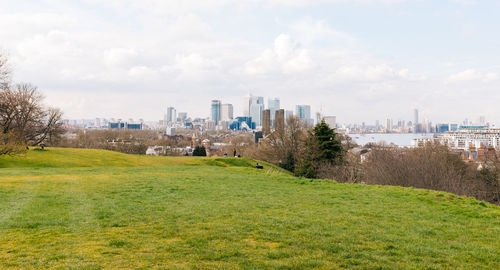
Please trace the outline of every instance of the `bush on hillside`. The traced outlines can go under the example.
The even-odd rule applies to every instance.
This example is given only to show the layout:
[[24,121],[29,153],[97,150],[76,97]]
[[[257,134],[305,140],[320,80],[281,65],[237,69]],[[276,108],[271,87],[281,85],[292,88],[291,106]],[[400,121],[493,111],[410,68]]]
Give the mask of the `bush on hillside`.
[[304,151],[306,151],[305,144],[305,140],[308,134],[307,131],[308,127],[296,116],[287,117],[285,128],[282,130],[277,130],[264,138],[257,144],[248,144],[245,150],[243,151],[245,155],[252,158],[266,161],[279,166],[289,171],[294,172],[301,159],[303,158]]
[[498,204],[500,200],[500,166],[499,162],[486,162],[479,171],[476,163],[467,163],[462,160],[459,153],[453,151],[446,146],[438,144],[426,144],[425,146],[409,149],[403,149],[395,147],[379,146],[374,146],[366,161],[362,166],[363,172],[362,181],[367,184],[404,186],[444,191],[468,196]]
[[16,134],[12,132],[8,132],[4,134],[0,132],[0,155],[13,155],[23,153],[26,151],[26,147]]
[[193,154],[191,155],[196,156],[207,156],[206,150],[204,146],[196,146],[194,150],[193,149]]

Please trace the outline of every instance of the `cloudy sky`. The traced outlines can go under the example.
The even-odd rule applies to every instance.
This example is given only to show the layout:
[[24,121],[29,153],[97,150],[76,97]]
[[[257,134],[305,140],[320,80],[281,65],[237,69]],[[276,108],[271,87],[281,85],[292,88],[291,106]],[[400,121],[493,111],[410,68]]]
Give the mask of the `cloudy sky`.
[[36,84],[44,94],[48,104],[62,108],[67,119],[100,117],[160,119],[168,105],[196,116],[208,116],[211,98],[234,104],[236,114],[242,113],[242,96],[250,93],[267,97],[279,97],[285,109],[293,109],[296,104],[311,104],[313,112],[321,110],[324,114],[337,116],[340,122],[371,122],[388,118],[411,120],[413,108],[419,108],[423,116],[435,121],[474,119],[483,114],[490,121],[500,123],[500,0],[266,0],[74,0],[70,1],[56,0],[22,1],[0,0],[0,51],[8,56],[16,81]]

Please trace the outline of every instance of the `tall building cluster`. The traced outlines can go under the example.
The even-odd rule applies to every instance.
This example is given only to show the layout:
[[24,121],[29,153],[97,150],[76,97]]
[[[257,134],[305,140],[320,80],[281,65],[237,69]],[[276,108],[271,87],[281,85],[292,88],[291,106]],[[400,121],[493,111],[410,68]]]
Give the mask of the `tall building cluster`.
[[[264,97],[249,94],[243,97],[243,101],[242,116],[234,116],[234,106],[217,99],[211,100],[210,107],[210,115],[208,119],[198,118],[192,119],[187,117],[187,113],[183,112],[176,113],[175,107],[168,107],[163,121],[159,125],[168,128],[178,127],[193,128],[199,128],[203,130],[262,130],[264,135],[271,133],[274,130],[284,130],[286,118],[295,115],[305,123],[313,125],[315,121],[311,116],[311,105],[296,105],[295,111],[289,110],[284,110],[281,106],[280,99],[276,97],[268,98],[266,105]],[[316,123],[324,119],[332,127],[336,127],[336,116],[323,116],[317,112],[316,117]]]

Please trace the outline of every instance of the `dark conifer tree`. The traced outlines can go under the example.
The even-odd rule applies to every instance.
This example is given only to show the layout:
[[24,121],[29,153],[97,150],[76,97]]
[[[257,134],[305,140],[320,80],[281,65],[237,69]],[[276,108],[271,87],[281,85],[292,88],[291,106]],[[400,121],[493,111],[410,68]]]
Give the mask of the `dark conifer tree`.
[[337,134],[335,133],[334,129],[330,128],[323,120],[315,126],[312,133],[313,141],[316,145],[318,151],[316,161],[332,163],[336,163],[342,161],[342,145],[340,141],[336,137]]
[[193,156],[206,156],[207,154],[206,155],[206,150],[204,146],[196,146],[194,150],[193,151]]
[[329,164],[333,165],[338,164],[342,161],[343,155],[341,142],[336,137],[336,132],[323,121],[315,126],[313,130],[311,130],[305,144],[306,147],[304,153],[303,158],[295,170],[295,174],[301,176],[309,178],[317,178],[317,171],[321,164]]

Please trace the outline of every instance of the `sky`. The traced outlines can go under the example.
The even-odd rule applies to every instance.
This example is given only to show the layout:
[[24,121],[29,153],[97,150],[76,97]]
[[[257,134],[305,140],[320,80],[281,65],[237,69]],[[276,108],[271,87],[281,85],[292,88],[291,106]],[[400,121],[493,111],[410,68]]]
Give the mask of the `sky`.
[[182,0],[56,0],[22,1],[0,0],[0,52],[8,56],[14,82],[27,82],[37,86],[45,96],[47,105],[62,108],[65,118],[75,119],[110,118],[160,120],[169,105],[198,117],[208,117],[212,98],[233,104],[236,115],[241,115],[244,95],[251,94],[268,98],[279,97],[283,108],[293,110],[296,104],[310,104],[313,113],[320,111],[325,115],[335,115],[340,123],[373,123],[387,118],[412,120],[414,107],[419,109],[421,119],[428,118],[434,122],[473,120],[485,115],[487,121],[500,123],[500,0],[237,0]]

